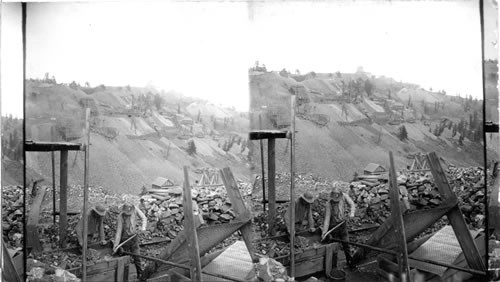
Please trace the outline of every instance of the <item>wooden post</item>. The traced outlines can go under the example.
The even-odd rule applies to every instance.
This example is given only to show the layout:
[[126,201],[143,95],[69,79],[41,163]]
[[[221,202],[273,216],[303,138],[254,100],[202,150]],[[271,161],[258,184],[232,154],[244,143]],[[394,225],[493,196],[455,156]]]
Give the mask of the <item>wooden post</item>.
[[84,179],[84,194],[82,215],[83,223],[83,248],[82,255],[83,253],[82,262],[82,278],[83,282],[86,282],[87,267],[87,252],[88,230],[88,218],[87,214],[88,206],[87,207],[88,201],[88,186],[89,162],[90,140],[90,108],[86,108],[86,137],[87,137],[85,149]]
[[[487,271],[486,267],[477,247],[470,233],[460,209],[456,204],[446,215],[453,228],[455,234],[463,252],[467,262],[470,267],[476,270]],[[434,178],[435,183],[439,191],[444,197],[444,199],[457,199],[457,197],[449,185],[445,173],[442,168],[438,157],[434,151],[428,154],[428,162]]]
[[125,262],[124,258],[126,258],[127,257],[122,257],[118,260],[117,264],[116,273],[116,282],[126,282],[124,279]]
[[[51,151],[51,155],[52,175],[52,185],[53,191],[52,189],[53,211],[53,223],[55,226],[56,222],[56,194],[55,175],[55,152],[53,151]],[[51,141],[53,142],[55,141],[54,132],[54,126],[52,126],[51,129]]]
[[[263,211],[267,210],[266,209],[266,201],[265,182],[265,171],[264,152],[263,141],[264,140],[260,139],[260,149],[262,177],[262,181],[263,201]],[[259,113],[259,129],[262,130],[262,127],[261,116]]]
[[55,152],[53,151],[51,151],[51,155],[52,173],[52,187],[53,213],[53,223],[55,226],[56,222],[56,194],[55,175]]
[[201,270],[200,252],[199,252],[197,231],[195,225],[192,205],[192,201],[191,188],[189,184],[188,171],[186,166],[184,166],[184,183],[183,198],[184,202],[183,206],[184,210],[184,217],[185,215],[184,223],[186,230],[188,234],[188,238],[187,243],[190,250],[192,268],[191,269],[191,280],[196,281],[202,281]]
[[276,202],[275,179],[275,138],[269,138],[268,141],[268,187],[269,205],[268,222],[269,234],[274,237],[275,233],[274,227],[276,212]]
[[68,173],[67,175],[68,169],[68,150],[61,150],[60,159],[60,204],[59,225],[60,247],[65,249],[66,245],[66,239],[67,217],[67,181]]
[[[391,212],[394,219],[396,236],[399,242],[399,251],[398,260],[400,271],[400,281],[408,281],[409,277],[408,250],[407,252],[406,236],[399,198],[399,190],[396,176],[396,172],[392,152],[389,152],[390,164],[390,189]],[[402,280],[404,276],[406,280]]]
[[290,144],[291,146],[290,154],[291,160],[290,159],[291,166],[290,170],[291,174],[290,179],[290,215],[290,254],[291,278],[294,279],[295,275],[295,250],[294,246],[295,238],[295,187],[294,183],[295,161],[295,153],[294,155],[295,148],[295,109],[296,95],[291,95],[291,132],[290,136],[291,140]]

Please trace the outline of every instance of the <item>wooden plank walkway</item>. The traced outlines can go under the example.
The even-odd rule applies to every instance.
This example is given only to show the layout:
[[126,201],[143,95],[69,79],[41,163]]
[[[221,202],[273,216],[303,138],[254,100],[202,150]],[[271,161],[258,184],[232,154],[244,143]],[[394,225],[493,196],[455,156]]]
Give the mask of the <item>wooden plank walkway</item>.
[[[462,252],[462,250],[451,225],[447,225],[434,234],[430,239],[423,244],[416,250],[412,253],[412,257],[425,259],[451,264],[457,259]],[[427,272],[432,273],[441,277],[446,272],[447,268],[440,266],[417,261],[410,259],[410,266]],[[472,238],[476,237],[479,231],[470,231]]]
[[[253,271],[253,263],[244,241],[237,241],[229,247],[220,255],[210,263],[203,269],[204,272],[210,274],[220,274],[241,280],[248,280],[247,278]],[[228,280],[222,280],[221,278],[205,275],[202,281],[230,281]]]

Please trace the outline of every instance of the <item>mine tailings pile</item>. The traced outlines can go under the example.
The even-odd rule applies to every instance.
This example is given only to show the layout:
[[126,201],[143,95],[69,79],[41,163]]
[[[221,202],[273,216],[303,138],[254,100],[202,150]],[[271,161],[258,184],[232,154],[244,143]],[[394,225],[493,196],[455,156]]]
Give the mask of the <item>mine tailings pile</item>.
[[[459,199],[459,205],[467,223],[476,228],[484,228],[485,211],[484,176],[484,172],[482,168],[461,168],[450,166],[447,170],[448,177],[450,185]],[[358,182],[351,182],[349,192],[353,199],[356,203],[359,210],[357,213],[362,222],[374,222],[383,223],[390,215],[390,206],[388,184],[379,181],[369,185]],[[408,210],[418,210],[436,207],[443,201],[430,173],[420,172],[405,172],[398,177],[398,182],[400,194]]]
[[[145,213],[148,218],[148,222],[155,222],[155,225],[152,229],[153,236],[161,236],[166,233],[172,239],[177,236],[176,231],[178,231],[183,224],[182,193],[182,188],[178,187],[163,189],[162,193],[160,189],[155,189],[154,192],[146,192],[146,194],[141,196],[141,208]],[[226,190],[223,185],[216,187],[197,187],[192,190],[193,207],[203,219],[204,222],[210,225],[229,222],[235,218],[235,213],[227,196]],[[250,189],[250,185],[240,182],[239,187],[241,194],[246,195]]]
[[[356,215],[351,224],[349,232],[354,232],[376,228],[390,217],[389,185],[387,181],[387,175],[379,175],[376,180],[370,181],[336,182],[335,185],[339,185],[344,192],[348,193],[355,202],[357,207]],[[467,224],[475,229],[484,228],[484,216],[485,212],[484,199],[484,170],[480,168],[461,168],[450,165],[446,171],[450,186],[457,196],[460,209]],[[437,207],[442,203],[443,199],[436,186],[430,172],[419,172],[403,171],[397,179],[400,196],[403,200],[406,212],[429,209]],[[295,175],[296,183],[312,192],[317,194],[317,198],[313,205],[313,217],[317,227],[323,224],[325,213],[325,206],[328,199],[329,189],[325,182],[319,182],[317,178],[310,175]],[[273,240],[263,239],[255,243],[256,250],[260,253],[270,257],[279,259],[290,254],[290,243],[284,238],[286,240]],[[295,242],[296,253],[300,253],[315,245],[310,239],[311,234],[299,234]],[[447,224],[447,219],[443,218],[423,233],[421,236],[429,235],[437,231]],[[265,213],[254,218],[254,223],[265,235]],[[277,214],[277,221],[278,225],[282,224],[286,206],[279,206]],[[286,183],[291,176],[287,173],[280,174],[275,177],[281,182]]]

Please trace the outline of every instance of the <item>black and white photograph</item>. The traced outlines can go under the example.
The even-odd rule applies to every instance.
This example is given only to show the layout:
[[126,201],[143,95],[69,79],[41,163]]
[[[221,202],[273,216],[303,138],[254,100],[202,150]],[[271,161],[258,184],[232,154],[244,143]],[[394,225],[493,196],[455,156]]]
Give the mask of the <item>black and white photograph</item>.
[[498,1],[248,1],[121,1],[1,3],[1,7],[2,273],[3,281],[100,281],[104,282],[163,281],[500,281],[500,227],[498,101]]

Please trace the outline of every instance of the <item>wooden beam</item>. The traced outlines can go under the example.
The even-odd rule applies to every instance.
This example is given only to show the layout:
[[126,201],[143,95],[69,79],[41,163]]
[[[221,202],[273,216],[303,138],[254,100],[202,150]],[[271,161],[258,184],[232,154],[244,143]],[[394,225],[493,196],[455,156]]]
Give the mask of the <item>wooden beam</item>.
[[59,234],[60,238],[59,241],[61,249],[66,247],[66,239],[67,217],[67,191],[68,169],[68,151],[64,150],[60,154],[60,205],[59,228]]
[[402,263],[399,265],[400,269],[400,278],[404,277],[409,278],[410,276],[408,260],[408,255],[406,237],[403,218],[401,210],[399,195],[399,189],[396,174],[395,166],[392,152],[393,151],[389,152],[390,166],[390,187],[389,191],[391,204],[391,212],[394,219],[395,227],[395,232],[399,242],[399,249],[398,247],[400,253],[398,259]]
[[422,168],[423,170],[427,170],[430,171],[428,168],[427,161],[425,158],[422,164]]
[[188,234],[188,238],[187,243],[190,250],[191,262],[191,280],[198,281],[202,281],[201,270],[200,252],[199,250],[197,233],[196,228],[194,221],[194,216],[193,212],[192,201],[191,188],[189,184],[188,168],[184,165],[184,191],[183,195],[184,205],[183,203],[184,211],[184,218],[185,216],[184,224]]
[[[432,225],[441,218],[453,207],[458,204],[456,201],[447,200],[441,203],[441,205],[435,208],[415,211],[404,214],[403,218],[407,243],[411,242],[418,235]],[[366,243],[367,245],[376,246],[392,250],[398,249],[397,237],[394,231],[395,225],[395,217],[389,217],[378,229],[374,231]],[[353,257],[353,262],[358,262],[366,255],[366,251],[360,247],[355,253]]]
[[[236,214],[237,214],[237,218],[247,218],[251,217],[250,211],[246,207],[239,191],[239,189],[232,173],[228,166],[221,171],[222,179],[226,188],[228,196],[231,202],[232,207]],[[258,258],[255,254],[252,243],[253,239],[253,235],[252,231],[251,222],[242,226],[240,230],[242,234],[245,243],[250,255],[253,262],[258,262]]]
[[[2,265],[2,277],[4,281],[20,282],[22,281],[20,276],[16,269],[15,265],[9,253],[2,236],[1,240],[2,246],[2,253],[3,251],[2,260],[3,260]],[[21,255],[22,256],[24,255],[24,251]]]
[[276,213],[276,201],[275,178],[275,139],[269,139],[268,142],[268,189],[269,203],[268,222],[269,234],[271,236],[275,235],[274,225]]
[[[487,270],[483,260],[465,222],[461,211],[457,205],[446,214],[450,222],[469,266],[473,269],[485,272]],[[449,185],[448,181],[437,156],[435,152],[433,152],[428,155],[428,160],[434,179],[436,185],[440,193],[446,198],[456,199],[457,197],[454,193]]]
[[491,121],[486,121],[484,124],[484,132],[491,133],[499,133],[499,124],[497,121],[496,123]]
[[278,130],[254,130],[249,133],[249,139],[252,140],[268,139],[283,138],[287,138],[288,131]]
[[[264,148],[263,141],[261,138],[260,143],[260,150],[261,162],[262,178],[262,182],[263,202],[263,211],[267,210],[266,209],[266,200],[265,181],[265,169],[264,152]],[[262,125],[261,116],[259,113],[259,129],[262,130]]]
[[416,160],[414,159],[410,167],[410,170],[414,170],[415,168]]
[[55,174],[55,154],[52,150],[51,155],[52,174],[52,192],[53,210],[53,223],[55,226],[56,222],[56,193]]
[[118,260],[116,271],[116,282],[128,282],[124,280],[125,260],[121,258],[122,259]]
[[39,152],[46,151],[80,151],[84,150],[84,146],[83,145],[79,143],[61,142],[49,142],[29,141],[25,141],[24,146],[24,150],[27,151]]
[[420,161],[419,156],[415,156],[415,161],[414,159],[416,166],[415,170],[416,169],[422,169],[422,165]]
[[39,239],[38,226],[39,220],[41,213],[41,207],[46,191],[44,188],[39,188],[31,206],[27,222],[26,231],[26,247],[34,251],[34,252],[38,252],[42,251],[42,247],[41,247]]

